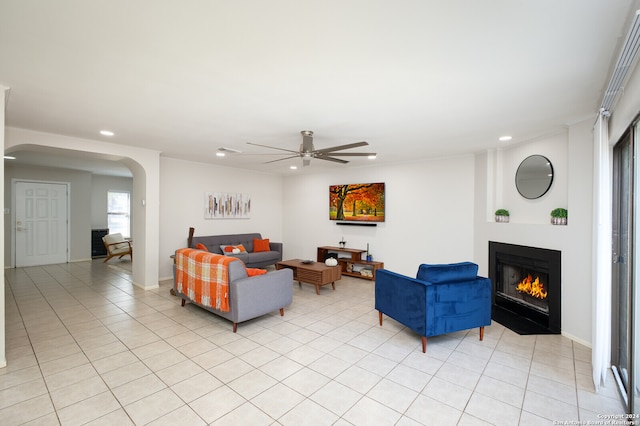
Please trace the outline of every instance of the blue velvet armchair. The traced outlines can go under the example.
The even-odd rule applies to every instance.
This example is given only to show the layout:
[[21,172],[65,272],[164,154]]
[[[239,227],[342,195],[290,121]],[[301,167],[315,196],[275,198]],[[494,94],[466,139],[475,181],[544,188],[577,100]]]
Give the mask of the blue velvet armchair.
[[382,327],[383,313],[422,336],[422,351],[426,353],[426,341],[428,337],[479,327],[480,340],[483,340],[484,327],[491,324],[491,308],[492,288],[491,279],[477,276],[478,266],[472,262],[432,265],[424,264],[420,265],[416,279],[383,269],[376,271],[375,288],[375,309],[379,311],[379,322]]

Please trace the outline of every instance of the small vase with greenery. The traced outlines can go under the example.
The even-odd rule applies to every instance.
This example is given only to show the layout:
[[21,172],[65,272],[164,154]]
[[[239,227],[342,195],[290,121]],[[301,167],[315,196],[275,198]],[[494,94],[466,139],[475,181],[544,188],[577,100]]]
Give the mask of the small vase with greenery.
[[566,225],[568,220],[568,213],[567,209],[561,208],[556,208],[551,211],[551,223],[555,225]]
[[495,221],[501,223],[505,223],[509,222],[509,211],[505,209],[499,209],[495,211]]

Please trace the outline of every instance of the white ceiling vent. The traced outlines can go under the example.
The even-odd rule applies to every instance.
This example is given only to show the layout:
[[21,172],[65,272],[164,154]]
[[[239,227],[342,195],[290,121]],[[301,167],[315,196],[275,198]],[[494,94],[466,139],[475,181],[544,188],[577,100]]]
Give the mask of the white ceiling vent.
[[610,112],[611,108],[618,96],[623,90],[623,86],[627,78],[635,63],[640,45],[640,9],[635,14],[629,31],[619,56],[609,83],[606,89],[601,106],[601,111],[606,111]]

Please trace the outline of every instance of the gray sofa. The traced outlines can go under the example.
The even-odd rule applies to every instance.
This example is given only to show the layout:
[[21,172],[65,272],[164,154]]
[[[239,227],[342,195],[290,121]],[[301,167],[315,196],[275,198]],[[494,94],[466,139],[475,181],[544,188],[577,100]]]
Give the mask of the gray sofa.
[[280,310],[280,316],[284,315],[284,308],[292,303],[293,273],[291,269],[286,269],[271,271],[265,274],[249,277],[242,262],[234,260],[228,264],[229,304],[229,311],[225,312],[211,307],[202,305],[192,300],[185,292],[181,291],[178,281],[177,274],[174,273],[174,285],[175,295],[182,298],[182,307],[188,301],[221,317],[233,322],[233,331],[236,332],[238,323],[259,317],[276,310]]
[[243,261],[247,267],[254,268],[263,268],[269,265],[273,265],[277,262],[282,260],[282,255],[283,247],[282,243],[270,241],[270,251],[258,252],[254,252],[253,239],[262,239],[261,233],[232,234],[226,235],[198,236],[193,236],[193,228],[190,229],[188,244],[188,248],[195,248],[196,244],[200,243],[206,246],[209,252],[219,254],[224,254],[221,249],[221,245],[235,245],[242,244],[247,250],[247,254],[234,254],[233,257],[237,257]]

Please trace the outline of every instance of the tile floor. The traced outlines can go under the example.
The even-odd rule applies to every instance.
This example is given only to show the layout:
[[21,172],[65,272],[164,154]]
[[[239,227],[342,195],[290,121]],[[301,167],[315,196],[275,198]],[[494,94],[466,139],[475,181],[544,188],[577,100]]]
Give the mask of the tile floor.
[[97,261],[5,270],[7,367],[0,370],[0,424],[201,425],[456,425],[550,425],[555,420],[599,420],[598,415],[624,413],[612,379],[601,393],[596,395],[590,378],[590,349],[559,336],[519,336],[496,323],[486,329],[484,342],[479,342],[477,329],[428,339],[427,354],[421,354],[420,338],[387,318],[381,328],[373,304],[373,282],[347,277],[337,283],[335,292],[325,286],[318,297],[312,285],[294,286],[294,301],[281,318],[277,312],[242,324],[234,335],[230,323],[194,306],[181,307],[179,299],[170,295],[171,281],[162,282],[159,289],[144,291],[132,285],[128,271]]

